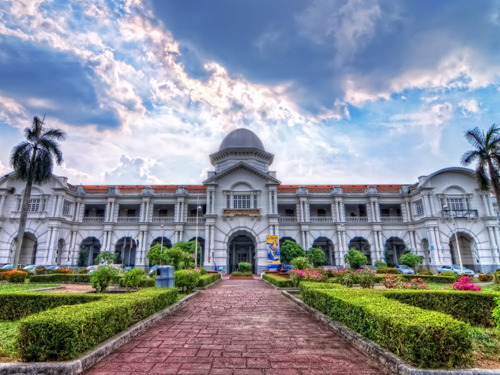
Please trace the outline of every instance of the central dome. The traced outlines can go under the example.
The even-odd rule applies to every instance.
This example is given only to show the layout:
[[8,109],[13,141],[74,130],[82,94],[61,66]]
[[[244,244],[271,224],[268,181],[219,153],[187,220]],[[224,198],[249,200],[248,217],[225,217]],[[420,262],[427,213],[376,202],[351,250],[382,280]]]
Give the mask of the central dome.
[[226,136],[223,140],[220,146],[219,151],[226,149],[243,148],[254,148],[259,149],[265,151],[264,147],[262,142],[256,134],[249,130],[245,128],[240,128],[233,131]]

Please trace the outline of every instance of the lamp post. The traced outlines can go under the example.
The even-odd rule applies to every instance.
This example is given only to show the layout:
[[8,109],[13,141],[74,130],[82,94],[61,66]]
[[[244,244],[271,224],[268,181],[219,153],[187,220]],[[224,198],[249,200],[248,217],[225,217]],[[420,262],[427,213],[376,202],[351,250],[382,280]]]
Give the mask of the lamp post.
[[449,211],[455,231],[454,232],[456,242],[457,246],[458,258],[460,267],[461,275],[463,272],[463,266],[462,262],[460,249],[459,244],[458,236],[457,232],[458,230],[454,217],[452,213],[452,210],[448,210],[449,207],[446,203],[443,207],[444,209]]
[[198,250],[198,237],[199,233],[198,228],[199,230],[198,224],[199,216],[199,212],[201,209],[201,207],[198,202],[199,202],[199,197],[197,197],[197,201],[196,220],[196,228],[195,247],[195,268],[197,267],[198,259],[197,260]]

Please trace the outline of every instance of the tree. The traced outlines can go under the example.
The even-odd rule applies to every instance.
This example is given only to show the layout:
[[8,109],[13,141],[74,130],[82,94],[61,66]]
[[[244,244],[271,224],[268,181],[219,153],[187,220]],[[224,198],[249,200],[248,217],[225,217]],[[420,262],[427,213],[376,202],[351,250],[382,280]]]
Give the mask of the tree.
[[158,243],[153,246],[150,249],[147,255],[148,261],[150,266],[159,265],[163,263],[165,263],[164,254],[164,250],[166,250],[166,246],[162,248],[160,243]]
[[464,133],[466,140],[475,148],[464,153],[461,159],[461,164],[467,166],[476,161],[477,161],[476,172],[476,178],[478,186],[481,191],[489,192],[493,188],[497,201],[500,205],[500,175],[499,171],[500,159],[500,129],[497,124],[494,124],[485,132],[477,127]]
[[362,266],[367,264],[368,262],[366,255],[357,250],[353,248],[351,248],[345,256],[345,259],[351,268],[356,269],[360,268]]
[[25,133],[26,141],[21,142],[12,149],[10,163],[14,170],[14,177],[26,183],[23,197],[13,265],[13,270],[17,270],[25,230],[29,203],[33,184],[42,184],[50,180],[54,164],[54,159],[59,166],[63,160],[62,153],[57,142],[66,139],[65,133],[59,129],[48,129],[44,128],[44,121],[35,116],[31,127],[25,129]]
[[326,262],[326,255],[323,249],[321,248],[312,248],[306,253],[309,261],[315,267],[317,267],[325,264]]
[[293,241],[289,240],[285,240],[281,246],[280,250],[281,262],[283,263],[290,264],[291,260],[298,257],[304,257],[305,255],[305,251],[300,245]]
[[102,264],[106,265],[113,264],[117,259],[117,255],[113,253],[108,251],[106,251],[99,253],[99,255],[95,258],[95,262],[98,264]]
[[423,258],[415,254],[410,253],[406,253],[401,255],[399,260],[400,264],[406,265],[411,268],[413,268],[423,263]]

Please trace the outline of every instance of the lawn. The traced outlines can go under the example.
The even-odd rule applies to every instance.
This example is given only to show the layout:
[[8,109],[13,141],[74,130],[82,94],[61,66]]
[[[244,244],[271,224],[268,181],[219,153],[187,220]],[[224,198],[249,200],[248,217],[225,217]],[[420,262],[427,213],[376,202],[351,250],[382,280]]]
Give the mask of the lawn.
[[22,292],[27,291],[35,289],[48,288],[58,287],[60,285],[56,284],[31,283],[27,282],[29,283],[18,284],[10,283],[0,283],[0,294],[3,293],[19,292],[24,291]]

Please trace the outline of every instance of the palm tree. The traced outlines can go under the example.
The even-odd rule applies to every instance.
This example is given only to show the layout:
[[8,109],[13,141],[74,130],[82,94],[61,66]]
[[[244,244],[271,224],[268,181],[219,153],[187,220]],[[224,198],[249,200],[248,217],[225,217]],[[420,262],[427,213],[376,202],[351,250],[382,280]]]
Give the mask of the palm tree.
[[477,183],[480,191],[490,191],[493,187],[497,202],[500,206],[500,174],[499,170],[500,162],[500,129],[497,124],[494,124],[485,132],[477,127],[465,133],[465,137],[470,144],[475,148],[464,153],[461,160],[462,165],[467,166],[477,160],[476,173]]
[[25,133],[26,141],[21,142],[12,149],[10,163],[14,170],[14,177],[25,182],[26,182],[22,204],[20,220],[13,265],[13,270],[17,269],[19,261],[26,223],[31,192],[33,184],[42,184],[50,180],[54,164],[53,157],[59,166],[63,160],[61,151],[57,142],[65,139],[66,135],[62,130],[56,129],[43,129],[44,121],[35,116],[31,128],[26,128]]

